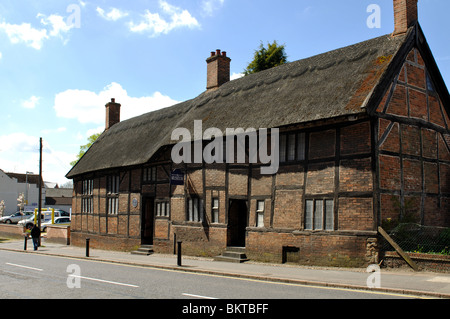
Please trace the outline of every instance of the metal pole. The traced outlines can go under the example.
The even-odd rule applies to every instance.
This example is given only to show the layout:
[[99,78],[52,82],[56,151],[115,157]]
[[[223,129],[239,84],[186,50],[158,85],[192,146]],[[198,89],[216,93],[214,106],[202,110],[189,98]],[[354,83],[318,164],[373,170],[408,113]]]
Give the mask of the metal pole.
[[90,238],[86,238],[86,257],[89,257],[89,246]]
[[27,249],[27,241],[28,237],[26,234],[24,237],[24,251],[28,250]]
[[[40,151],[39,170],[39,185],[38,204],[38,221],[37,221],[39,229],[41,229],[41,220],[42,200],[42,136],[40,139]],[[39,246],[41,246],[41,239],[39,235]]]
[[182,266],[182,242],[180,241],[177,242],[178,247],[177,252],[177,264],[178,266]]

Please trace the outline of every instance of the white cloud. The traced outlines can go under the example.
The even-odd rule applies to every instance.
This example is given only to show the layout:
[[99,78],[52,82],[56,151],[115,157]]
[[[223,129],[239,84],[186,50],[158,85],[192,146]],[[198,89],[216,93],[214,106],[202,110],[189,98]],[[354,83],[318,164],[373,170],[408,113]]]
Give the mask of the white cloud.
[[[6,135],[0,136],[0,168],[7,172],[25,173],[27,170],[37,174],[39,171],[39,137],[31,136],[24,133],[14,133]],[[71,154],[66,152],[54,150],[44,138],[43,143],[43,176],[44,180],[53,182],[62,183],[66,182],[65,176],[70,169],[70,163],[76,156],[76,154]]]
[[222,7],[225,1],[226,0],[203,0],[202,3],[202,9],[204,14],[210,16],[212,16],[216,10],[217,10]]
[[112,8],[107,14],[102,8],[98,7],[97,7],[96,11],[103,19],[111,21],[116,21],[129,15],[128,13],[116,8]]
[[41,133],[45,135],[54,134],[62,133],[67,131],[67,128],[65,127],[61,127],[57,128],[49,128],[41,130]]
[[40,98],[41,97],[31,96],[29,99],[22,102],[22,106],[25,108],[30,109],[34,109],[39,102]]
[[90,129],[86,132],[85,137],[88,138],[93,135],[95,134],[102,133],[104,130],[104,125],[100,126],[96,128]]
[[193,28],[201,26],[199,23],[188,11],[172,5],[163,0],[159,0],[159,4],[162,11],[162,16],[158,13],[153,13],[147,10],[143,16],[143,20],[137,24],[130,22],[128,26],[130,31],[140,33],[149,33],[153,37],[162,34],[166,34],[175,29],[183,27]]
[[71,30],[75,25],[69,25],[65,22],[64,17],[54,14],[47,16],[39,13],[36,18],[40,18],[40,23],[45,27],[40,29],[35,28],[29,23],[15,24],[11,24],[4,21],[0,23],[0,31],[4,31],[13,45],[14,44],[23,43],[32,48],[39,50],[41,49],[45,40],[48,40],[53,37],[59,37],[63,39],[63,35]]
[[40,22],[45,26],[51,26],[51,30],[49,32],[49,36],[54,37],[62,37],[63,34],[68,32],[73,28],[76,26],[72,23],[71,25],[67,24],[63,17],[58,15],[53,14],[49,16],[48,17],[42,14],[39,14],[36,16],[41,18]]
[[29,153],[38,152],[39,148],[39,140],[24,133],[13,133],[8,135],[0,136],[0,152],[20,152]]
[[0,52],[0,60],[1,60],[3,56],[2,57],[2,52]]
[[121,120],[125,120],[149,112],[176,104],[178,102],[164,95],[159,92],[155,92],[152,96],[142,97],[130,97],[125,89],[119,84],[113,82],[98,93],[86,90],[69,90],[59,93],[55,97],[55,102],[54,107],[57,116],[63,118],[76,119],[81,123],[85,123],[104,124],[105,120],[105,106],[113,97],[121,106]]
[[245,74],[243,73],[233,73],[230,78],[230,80],[233,80],[238,79],[245,76]]
[[34,28],[28,23],[23,23],[19,25],[15,24],[10,24],[3,21],[0,25],[0,31],[5,32],[8,37],[13,44],[17,44],[22,42],[31,47],[37,50],[42,49],[43,41],[49,38],[48,34],[46,29],[39,30]]

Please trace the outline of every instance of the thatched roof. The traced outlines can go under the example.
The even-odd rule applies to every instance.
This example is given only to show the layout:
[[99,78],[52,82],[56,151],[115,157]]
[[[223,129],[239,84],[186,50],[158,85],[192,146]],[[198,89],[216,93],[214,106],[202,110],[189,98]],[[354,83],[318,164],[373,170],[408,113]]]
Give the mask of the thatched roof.
[[367,102],[384,75],[387,68],[412,31],[407,34],[394,37],[387,35],[309,58],[294,62],[228,82],[214,91],[206,91],[194,99],[179,104],[118,123],[102,134],[84,156],[67,175],[68,178],[95,171],[113,168],[140,165],[148,162],[155,153],[163,146],[177,143],[171,140],[171,133],[176,128],[183,127],[193,132],[194,120],[203,120],[203,129],[216,127],[225,132],[225,128],[271,128],[344,116],[366,113]]

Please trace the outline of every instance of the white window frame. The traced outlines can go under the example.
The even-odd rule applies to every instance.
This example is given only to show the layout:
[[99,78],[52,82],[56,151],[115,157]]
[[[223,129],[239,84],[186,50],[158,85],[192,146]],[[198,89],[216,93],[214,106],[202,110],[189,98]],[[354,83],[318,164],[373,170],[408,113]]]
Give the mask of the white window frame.
[[91,179],[87,179],[82,181],[82,200],[81,207],[82,213],[93,213],[93,180]]
[[117,215],[119,210],[119,194],[120,180],[120,176],[118,175],[109,175],[111,176],[107,176],[107,213],[110,215]]
[[218,197],[213,197],[212,200],[211,205],[212,205],[211,209],[211,213],[212,223],[219,223],[219,208],[220,202]]
[[256,203],[256,227],[261,228],[265,227],[264,224],[265,203],[265,200],[257,200]]
[[305,202],[305,219],[304,230],[315,230],[334,231],[334,200],[330,198],[323,199],[307,199]]
[[187,199],[187,220],[190,222],[203,222],[204,214],[203,203],[203,199],[202,199],[198,197],[192,197]]
[[170,204],[169,200],[165,200],[163,201],[157,201],[156,204],[156,216],[159,217],[169,217],[170,215]]

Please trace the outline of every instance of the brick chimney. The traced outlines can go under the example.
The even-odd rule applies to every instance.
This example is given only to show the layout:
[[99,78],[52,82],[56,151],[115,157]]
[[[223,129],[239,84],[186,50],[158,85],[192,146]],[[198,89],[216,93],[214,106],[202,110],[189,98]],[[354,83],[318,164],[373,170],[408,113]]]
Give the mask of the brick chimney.
[[216,89],[225,83],[230,81],[230,65],[231,59],[226,56],[226,52],[221,52],[221,50],[216,50],[216,52],[211,52],[211,56],[206,60],[207,64],[207,90],[212,90]]
[[407,32],[408,28],[415,24],[418,20],[418,0],[394,0],[394,9],[395,29],[393,35],[394,36],[403,34]]
[[107,130],[113,126],[114,125],[120,122],[120,112],[121,104],[116,103],[114,98],[112,98],[110,102],[105,105],[106,109],[106,119],[105,130]]

